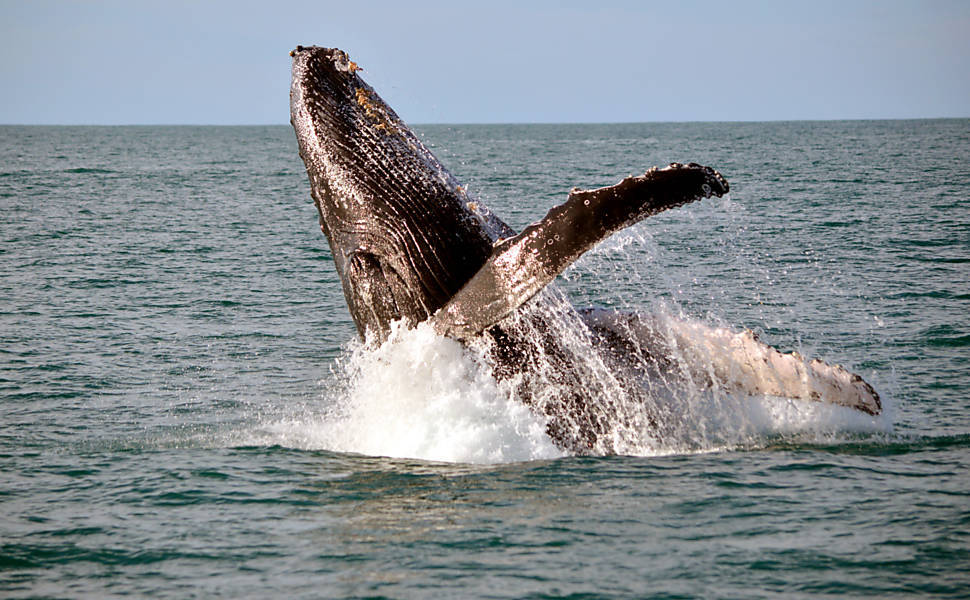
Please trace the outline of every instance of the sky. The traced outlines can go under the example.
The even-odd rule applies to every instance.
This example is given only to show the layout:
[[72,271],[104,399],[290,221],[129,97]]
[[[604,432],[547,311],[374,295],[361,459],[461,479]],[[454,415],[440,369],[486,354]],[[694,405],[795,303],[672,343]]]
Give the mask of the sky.
[[756,1],[746,0],[585,1],[493,0],[488,2],[328,0],[238,1],[126,0],[120,1],[0,0],[0,124],[287,124],[291,50],[298,44],[341,47],[364,69],[361,74],[407,123],[450,123],[740,121],[970,117],[970,0],[871,0]]

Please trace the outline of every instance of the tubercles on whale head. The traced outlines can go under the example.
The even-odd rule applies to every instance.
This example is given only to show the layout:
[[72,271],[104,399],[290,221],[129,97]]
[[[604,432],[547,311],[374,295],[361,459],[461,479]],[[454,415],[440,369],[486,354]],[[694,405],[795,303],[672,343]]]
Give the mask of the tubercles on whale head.
[[338,69],[346,72],[353,73],[362,70],[356,62],[352,61],[347,53],[339,49],[335,49],[312,47],[305,47],[297,44],[296,48],[289,53],[289,57],[295,57],[306,50],[320,50],[329,51],[331,57],[334,65]]

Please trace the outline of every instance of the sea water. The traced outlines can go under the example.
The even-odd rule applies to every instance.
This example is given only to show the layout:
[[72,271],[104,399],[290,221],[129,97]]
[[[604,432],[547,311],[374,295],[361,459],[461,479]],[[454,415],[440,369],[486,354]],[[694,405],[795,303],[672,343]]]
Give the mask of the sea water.
[[877,418],[836,407],[767,397],[694,396],[672,440],[639,430],[619,455],[574,457],[557,448],[544,433],[544,422],[490,375],[482,356],[425,328],[398,331],[376,350],[357,341],[289,127],[0,127],[0,595],[7,597],[203,596],[256,597],[965,597],[970,585],[970,166],[970,121],[966,120],[671,124],[430,126],[418,128],[425,142],[478,199],[519,230],[565,199],[569,188],[606,186],[654,165],[692,161],[717,167],[732,184],[729,198],[706,200],[655,216],[605,242],[558,278],[555,294],[576,306],[605,306],[753,332],[777,348],[844,365],[875,385],[887,410]]

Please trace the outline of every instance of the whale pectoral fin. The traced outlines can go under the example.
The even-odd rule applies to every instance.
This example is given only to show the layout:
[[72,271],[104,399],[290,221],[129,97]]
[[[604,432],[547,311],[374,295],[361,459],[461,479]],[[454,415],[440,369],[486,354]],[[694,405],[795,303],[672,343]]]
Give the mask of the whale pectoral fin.
[[669,317],[652,316],[601,309],[580,311],[591,329],[607,332],[632,347],[666,361],[665,368],[666,373],[680,373],[696,382],[719,387],[729,392],[753,395],[768,395],[803,400],[824,402],[854,409],[874,416],[882,413],[882,403],[876,390],[858,375],[849,371],[840,365],[830,364],[817,359],[808,360],[796,352],[784,353],[764,343],[750,330],[737,331]]
[[768,395],[802,400],[817,401],[848,407],[873,415],[881,414],[882,407],[878,393],[863,379],[840,365],[827,363],[818,359],[807,359],[797,352],[784,353],[763,342],[749,329],[738,332],[723,328],[713,328],[697,323],[681,322],[668,324],[668,334],[675,338],[685,358],[693,368],[703,370],[715,379],[715,383],[727,390],[753,395]]
[[613,233],[661,211],[714,195],[720,197],[729,191],[728,183],[716,170],[693,163],[684,166],[676,163],[662,169],[654,168],[639,176],[629,177],[612,186],[591,190],[572,189],[565,203],[555,207],[540,221],[529,226],[517,236],[498,242],[487,262],[431,320],[438,333],[462,339],[470,337],[499,321],[527,301],[590,248]]

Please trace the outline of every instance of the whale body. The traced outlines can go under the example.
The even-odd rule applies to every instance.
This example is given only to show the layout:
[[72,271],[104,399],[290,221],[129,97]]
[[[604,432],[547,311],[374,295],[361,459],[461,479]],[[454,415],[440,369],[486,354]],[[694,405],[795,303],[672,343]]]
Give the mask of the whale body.
[[[297,46],[292,55],[291,118],[310,183],[310,189],[351,316],[361,337],[371,345],[385,342],[396,320],[411,328],[426,321],[441,334],[484,349],[496,377],[513,383],[519,397],[547,418],[549,435],[562,448],[573,453],[611,453],[618,447],[616,398],[590,386],[585,362],[568,337],[581,337],[615,376],[617,388],[636,397],[651,391],[638,383],[650,378],[671,381],[686,379],[749,394],[764,394],[839,404],[874,415],[882,411],[879,396],[867,382],[839,366],[780,352],[758,341],[754,334],[603,309],[570,309],[548,291],[556,275],[610,234],[659,212],[730,191],[728,181],[714,169],[696,164],[670,164],[595,190],[571,189],[565,202],[518,234],[467,192],[358,73],[359,67],[340,49]],[[635,426],[664,430],[663,415],[648,412]],[[561,332],[566,321],[572,324],[568,335]]]

